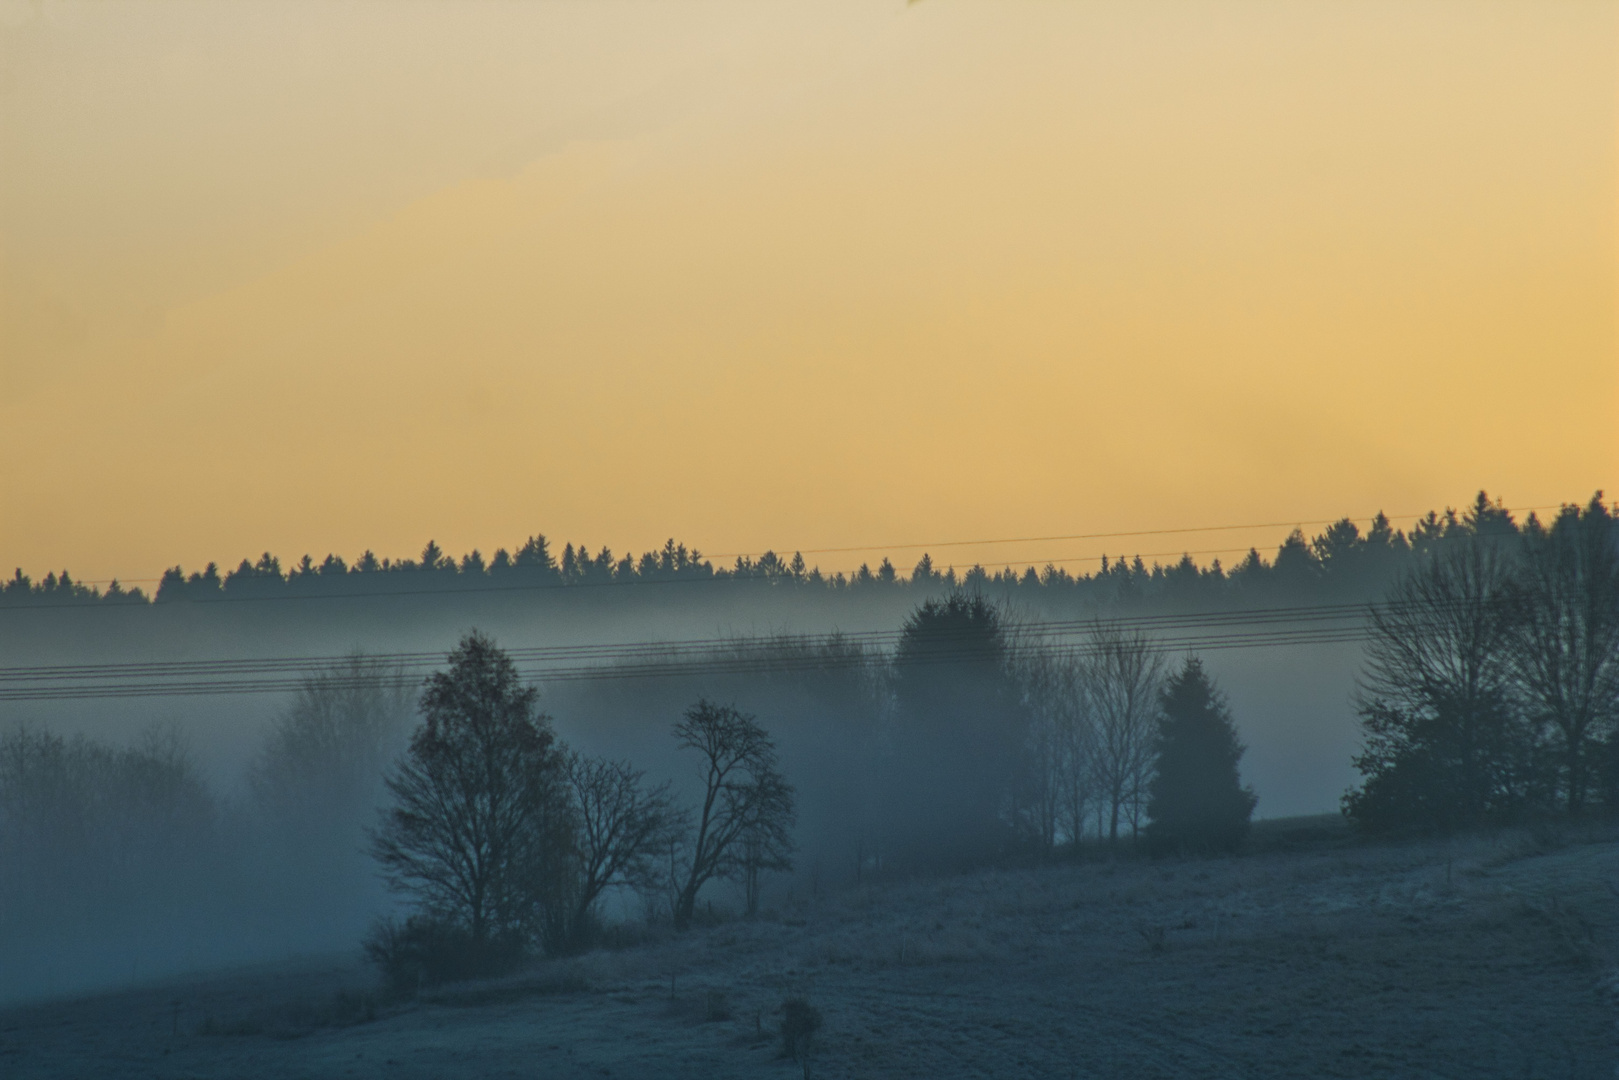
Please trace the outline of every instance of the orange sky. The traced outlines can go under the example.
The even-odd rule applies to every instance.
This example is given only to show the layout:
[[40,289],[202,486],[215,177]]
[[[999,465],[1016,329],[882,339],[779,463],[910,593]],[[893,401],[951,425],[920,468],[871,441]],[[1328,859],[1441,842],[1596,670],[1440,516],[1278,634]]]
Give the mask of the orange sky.
[[[0,567],[132,579],[259,552],[413,555],[430,535],[451,552],[513,544],[532,532],[640,550],[673,535],[716,552],[1311,519],[1463,502],[1481,485],[1524,507],[1619,489],[1619,7],[1611,3],[1111,0],[740,3],[32,2],[0,1]],[[1109,550],[1203,549],[1279,538],[1270,531],[1106,544]],[[980,549],[949,561],[1095,554],[1094,543]]]

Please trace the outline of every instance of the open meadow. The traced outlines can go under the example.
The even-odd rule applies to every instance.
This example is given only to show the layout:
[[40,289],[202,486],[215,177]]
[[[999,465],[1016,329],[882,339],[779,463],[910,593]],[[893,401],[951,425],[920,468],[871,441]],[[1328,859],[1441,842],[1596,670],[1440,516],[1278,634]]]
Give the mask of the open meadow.
[[[388,1001],[358,957],[307,959],[11,1008],[0,1014],[0,1072],[9,1077],[113,1076],[166,1078],[281,1077],[944,1077],[1614,1077],[1619,1056],[1619,837],[1609,830],[1507,831],[1447,841],[1361,845],[1329,817],[1258,824],[1247,854],[1235,858],[1095,861],[883,883],[799,897],[749,922],[714,916],[688,933],[644,932],[619,947],[536,965],[508,978],[446,987],[409,1001]],[[806,998],[825,1019],[805,1063],[784,1057],[778,1035],[783,1001]]]

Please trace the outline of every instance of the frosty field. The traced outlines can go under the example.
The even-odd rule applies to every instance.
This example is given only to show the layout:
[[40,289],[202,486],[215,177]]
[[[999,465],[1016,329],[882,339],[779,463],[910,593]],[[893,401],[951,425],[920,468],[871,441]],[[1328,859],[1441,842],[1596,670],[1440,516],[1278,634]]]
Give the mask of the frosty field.
[[1291,842],[1284,822],[1260,827],[1258,853],[1227,859],[1099,861],[875,885],[795,899],[756,921],[718,921],[683,936],[657,935],[632,946],[535,966],[509,979],[453,987],[401,1004],[375,1000],[372,974],[354,957],[290,960],[280,965],[184,978],[75,1000],[41,1002],[0,1012],[0,1075],[20,1077],[796,1077],[806,1068],[781,1056],[775,1028],[783,999],[803,995],[826,1019],[806,1071],[813,1077],[1614,1077],[1619,1056],[1619,839],[1606,830],[1557,837],[1518,832],[1402,845],[1360,846],[1323,824],[1308,822]]

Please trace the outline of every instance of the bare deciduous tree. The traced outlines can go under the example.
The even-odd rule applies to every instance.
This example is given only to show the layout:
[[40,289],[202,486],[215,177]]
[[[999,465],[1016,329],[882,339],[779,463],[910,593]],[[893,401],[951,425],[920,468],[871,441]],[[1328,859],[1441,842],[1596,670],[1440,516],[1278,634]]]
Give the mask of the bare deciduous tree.
[[624,762],[590,758],[571,752],[566,763],[578,821],[576,897],[570,930],[576,942],[590,929],[592,908],[603,893],[613,886],[647,887],[656,873],[652,861],[685,826],[685,816],[673,806],[667,783],[648,789],[643,786],[644,774]]
[[1163,658],[1147,636],[1098,622],[1091,630],[1086,680],[1094,724],[1094,773],[1100,798],[1099,812],[1107,813],[1107,836],[1110,843],[1117,841],[1121,817],[1126,813],[1137,823],[1152,767],[1152,744],[1158,713],[1158,697],[1163,678]]
[[1345,797],[1349,815],[1374,828],[1452,828],[1499,817],[1522,803],[1533,777],[1537,739],[1523,724],[1513,699],[1517,691],[1509,655],[1514,633],[1510,598],[1513,553],[1503,539],[1462,536],[1434,549],[1395,587],[1388,602],[1373,609],[1361,711],[1367,746],[1354,762],[1367,779],[1363,788]]
[[1051,850],[1061,839],[1075,844],[1083,834],[1094,796],[1096,738],[1085,659],[1074,650],[1020,649],[1017,666],[1030,715],[1031,726],[1028,777],[1027,814],[1044,849]]
[[700,888],[715,877],[737,877],[755,882],[760,871],[791,869],[792,829],[795,820],[794,791],[779,771],[774,741],[752,716],[700,699],[674,727],[680,747],[698,751],[704,787],[703,800],[679,862],[672,868],[674,889],[673,914],[676,927],[682,930],[690,926]]
[[1568,811],[1578,813],[1584,806],[1597,769],[1592,759],[1597,737],[1619,721],[1619,525],[1596,494],[1583,512],[1577,506],[1565,506],[1548,529],[1531,516],[1523,532],[1523,556],[1514,595],[1511,653],[1526,702],[1536,720],[1550,727],[1561,763],[1558,787]]
[[374,812],[388,763],[405,745],[414,714],[413,690],[397,666],[355,654],[305,678],[291,705],[278,717],[252,767],[248,780],[259,808],[278,836],[307,856],[312,847],[339,849],[346,857],[352,852],[365,817]]

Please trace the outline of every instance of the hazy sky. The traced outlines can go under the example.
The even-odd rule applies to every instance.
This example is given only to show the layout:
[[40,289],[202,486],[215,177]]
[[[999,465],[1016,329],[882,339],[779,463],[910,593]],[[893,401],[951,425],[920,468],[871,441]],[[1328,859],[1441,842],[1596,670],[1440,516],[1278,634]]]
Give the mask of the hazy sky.
[[[303,1],[0,3],[0,567],[130,579],[259,552],[412,555],[430,535],[451,551],[511,545],[531,532],[641,549],[673,535],[716,552],[1321,518],[1460,502],[1482,485],[1526,506],[1619,489],[1619,6],[1609,2],[1114,0],[737,3]],[[1247,541],[1227,535],[1108,543],[1109,550],[1202,549]],[[989,558],[1093,554],[1073,541],[973,552]]]

